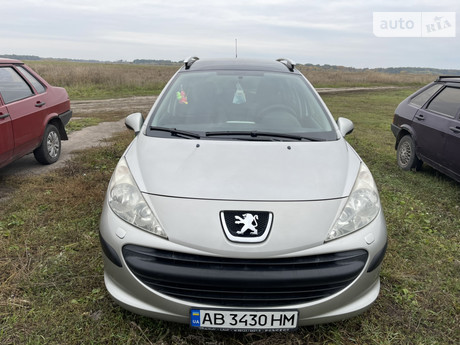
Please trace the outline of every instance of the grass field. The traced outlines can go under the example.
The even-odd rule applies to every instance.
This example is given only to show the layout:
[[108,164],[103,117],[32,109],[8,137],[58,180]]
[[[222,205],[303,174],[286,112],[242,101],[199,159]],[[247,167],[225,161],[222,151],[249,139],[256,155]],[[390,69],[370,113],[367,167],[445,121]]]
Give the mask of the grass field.
[[[95,99],[121,97],[126,97],[135,95],[140,96],[158,94],[174,73],[179,69],[180,65],[172,66],[142,65],[107,63],[88,63],[45,61],[26,61],[29,65],[51,84],[66,88],[72,100],[85,99]],[[435,79],[434,75],[405,73],[399,74],[389,74],[370,70],[364,71],[330,70],[315,66],[298,65],[298,69],[306,76],[315,87],[381,86],[391,85],[404,86],[422,86]]]
[[0,204],[0,344],[258,344],[460,344],[460,263],[459,259],[460,207],[460,184],[425,166],[422,172],[404,172],[398,169],[395,161],[394,140],[390,127],[393,111],[398,103],[416,89],[399,90],[336,94],[322,96],[333,114],[350,118],[355,124],[355,131],[347,138],[370,168],[378,185],[388,226],[389,246],[382,268],[380,296],[370,310],[357,317],[337,323],[302,328],[292,333],[244,334],[194,331],[187,326],[150,319],[127,312],[113,303],[106,292],[103,281],[103,266],[98,237],[98,223],[106,188],[115,164],[134,135],[129,132],[121,133],[106,147],[89,150],[79,155],[62,169],[44,176],[0,178],[0,186],[16,190],[9,200]]
[[88,99],[95,99],[150,95],[159,93],[174,73],[178,70],[179,66],[134,65],[109,63],[87,63],[67,62],[45,61],[28,61],[27,63],[39,74],[52,85],[65,87],[69,94],[71,100]]

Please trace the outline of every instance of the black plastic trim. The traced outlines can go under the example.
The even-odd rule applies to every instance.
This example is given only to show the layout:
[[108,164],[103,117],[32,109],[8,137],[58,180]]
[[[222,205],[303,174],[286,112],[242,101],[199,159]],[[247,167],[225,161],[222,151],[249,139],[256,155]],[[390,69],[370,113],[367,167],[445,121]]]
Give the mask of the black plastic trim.
[[391,130],[395,137],[396,138],[398,138],[399,132],[400,134],[401,129],[400,127],[394,124],[391,124]]
[[115,250],[105,241],[100,233],[99,232],[99,237],[102,249],[107,258],[114,264],[119,267],[122,267],[121,261]]
[[241,259],[196,255],[160,250],[134,245],[125,245],[122,250],[124,259],[131,272],[144,284],[156,291],[172,297],[191,302],[223,306],[257,307],[264,306],[285,306],[314,301],[333,295],[350,285],[362,273],[368,258],[368,252],[362,249],[321,255],[276,259]]
[[276,61],[280,62],[285,65],[288,69],[289,71],[294,72],[294,71],[296,64],[293,60],[286,58],[280,58],[276,60]]
[[72,116],[72,110],[69,110],[59,115],[59,118],[64,126],[66,126],[70,120]]
[[72,112],[73,111],[69,110],[58,116],[59,120],[58,122],[54,119],[50,121],[52,123],[58,127],[61,136],[61,140],[68,140],[68,136],[65,129],[66,124],[69,122],[72,116]]
[[185,60],[184,61],[184,65],[186,70],[190,69],[190,68],[194,62],[195,62],[200,59],[199,58],[195,56],[192,56],[190,57]]
[[388,243],[387,241],[384,246],[380,251],[380,252],[375,255],[370,264],[367,271],[368,273],[371,272],[377,268],[382,262],[386,252]]
[[438,76],[438,77],[435,81],[435,82],[444,81],[444,79],[458,78],[459,80],[452,80],[454,81],[448,80],[450,82],[460,82],[460,76],[460,75],[440,75],[442,76]]

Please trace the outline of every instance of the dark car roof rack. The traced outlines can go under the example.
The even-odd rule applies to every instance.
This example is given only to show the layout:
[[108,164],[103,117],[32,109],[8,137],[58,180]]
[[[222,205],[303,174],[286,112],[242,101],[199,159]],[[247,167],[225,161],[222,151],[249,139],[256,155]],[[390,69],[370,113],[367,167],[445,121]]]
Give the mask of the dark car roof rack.
[[450,79],[454,78],[458,79],[459,82],[460,80],[460,75],[455,75],[457,76],[451,75],[452,76],[446,75],[442,75],[444,76],[439,76],[436,80],[436,82],[441,81],[445,79]]
[[277,61],[283,63],[289,70],[289,71],[293,72],[296,64],[293,60],[286,58],[280,58],[275,61]]
[[[234,63],[229,60],[224,59],[222,60],[211,60],[207,61],[203,60],[203,64],[199,66],[201,70],[203,68],[218,67],[222,67],[216,62],[223,61],[224,66],[231,66],[235,65],[236,66],[241,64],[234,64],[238,61],[241,61],[242,64],[248,63],[248,66],[253,66],[253,68],[256,68],[258,63],[262,63],[263,65],[263,60],[242,60],[234,59],[235,63]],[[290,72],[294,72],[296,64],[293,60],[286,58],[280,58],[275,61],[282,63],[286,67],[287,67]],[[201,60],[195,56],[191,56],[184,60],[184,69],[189,70],[196,61]],[[264,64],[265,68],[270,68],[269,65]],[[279,69],[281,68],[276,68]]]
[[186,70],[188,70],[191,66],[192,64],[198,60],[199,60],[199,58],[195,56],[190,56],[190,57],[184,60],[184,65]]

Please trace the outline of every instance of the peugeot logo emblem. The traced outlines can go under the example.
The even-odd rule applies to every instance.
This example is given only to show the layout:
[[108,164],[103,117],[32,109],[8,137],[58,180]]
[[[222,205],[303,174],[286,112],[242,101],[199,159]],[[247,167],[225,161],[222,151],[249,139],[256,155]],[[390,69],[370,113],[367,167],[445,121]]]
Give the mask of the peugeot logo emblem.
[[250,213],[245,213],[242,218],[239,216],[235,216],[236,219],[235,224],[243,224],[243,226],[240,230],[236,232],[236,234],[240,235],[245,233],[247,230],[251,230],[250,234],[253,235],[257,235],[258,233],[257,227],[258,225],[257,221],[258,219],[258,215],[254,215]]
[[220,215],[222,226],[226,236],[230,241],[237,242],[257,243],[262,242],[267,238],[270,231],[273,219],[273,215],[271,212],[263,211],[221,211]]

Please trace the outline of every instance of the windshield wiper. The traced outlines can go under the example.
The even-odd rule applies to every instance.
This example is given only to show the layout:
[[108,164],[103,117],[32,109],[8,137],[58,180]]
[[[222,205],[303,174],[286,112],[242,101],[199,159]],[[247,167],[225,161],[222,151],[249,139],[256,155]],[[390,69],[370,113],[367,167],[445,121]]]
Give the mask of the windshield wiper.
[[150,130],[153,130],[167,132],[171,133],[171,136],[176,136],[186,138],[194,138],[199,139],[202,137],[196,133],[180,130],[175,129],[177,128],[160,127],[154,126],[150,126]]
[[316,141],[324,141],[324,139],[318,138],[312,138],[304,136],[284,133],[269,132],[249,131],[217,131],[213,132],[205,132],[206,137],[215,136],[249,136],[253,138],[261,137],[265,137],[280,138],[289,139],[301,141],[301,140]]

